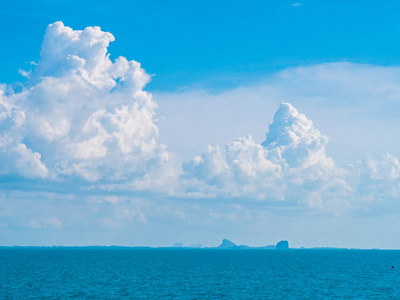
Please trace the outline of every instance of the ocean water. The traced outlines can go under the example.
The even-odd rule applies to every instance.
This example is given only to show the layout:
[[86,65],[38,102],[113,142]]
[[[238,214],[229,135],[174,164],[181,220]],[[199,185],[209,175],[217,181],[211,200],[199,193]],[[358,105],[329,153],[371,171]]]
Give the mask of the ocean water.
[[376,250],[229,250],[203,249],[109,249],[67,248],[1,248],[0,253],[0,299],[7,299],[400,299],[400,251]]

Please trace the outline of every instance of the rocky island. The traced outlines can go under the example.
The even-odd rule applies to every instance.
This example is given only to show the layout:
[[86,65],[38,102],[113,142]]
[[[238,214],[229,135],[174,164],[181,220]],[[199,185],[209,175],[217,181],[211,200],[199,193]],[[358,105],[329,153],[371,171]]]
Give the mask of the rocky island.
[[220,249],[268,249],[285,250],[289,249],[289,245],[288,241],[284,240],[279,242],[275,245],[270,245],[258,247],[252,247],[245,245],[237,245],[231,241],[227,239],[223,239],[222,244],[215,248]]

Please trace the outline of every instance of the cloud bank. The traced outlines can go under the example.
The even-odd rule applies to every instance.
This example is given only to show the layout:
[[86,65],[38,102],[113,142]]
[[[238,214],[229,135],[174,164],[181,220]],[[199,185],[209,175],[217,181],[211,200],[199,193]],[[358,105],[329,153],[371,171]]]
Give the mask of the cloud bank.
[[[21,91],[6,85],[0,85],[0,174],[4,188],[0,198],[0,228],[27,227],[37,230],[61,230],[65,228],[106,228],[112,230],[145,223],[149,220],[168,218],[175,220],[208,219],[238,221],[263,220],[269,208],[296,209],[304,213],[339,214],[350,212],[368,214],[372,211],[389,215],[398,210],[398,198],[400,194],[400,162],[395,156],[386,153],[380,160],[371,156],[343,166],[338,165],[327,153],[328,137],[319,131],[311,120],[289,103],[269,104],[269,109],[278,107],[268,128],[265,140],[261,143],[249,136],[235,138],[223,145],[216,143],[190,159],[181,159],[160,142],[160,116],[151,94],[143,89],[151,78],[138,62],[120,57],[112,62],[106,49],[114,39],[112,34],[101,31],[99,27],[89,27],[83,30],[73,30],[59,21],[48,26],[42,46],[40,59],[31,71],[20,71],[28,78]],[[399,89],[393,82],[381,79],[399,73],[392,68],[387,71],[348,64],[330,64],[282,71],[255,92],[261,95],[273,95],[280,99],[296,98],[297,103],[316,103],[337,88],[338,81],[342,82],[340,94],[350,95],[352,107],[357,107],[361,102],[356,86],[371,83],[365,94],[382,95],[397,108],[396,94]],[[239,88],[228,92],[222,100],[218,96],[205,95],[222,107],[217,113],[224,112],[240,96],[252,97],[248,90]],[[189,104],[196,99],[194,118],[202,103],[194,93],[185,93]],[[180,108],[185,105],[180,92],[169,96],[179,99],[175,112],[182,114]],[[381,83],[372,79],[372,72],[380,72]],[[362,73],[361,77],[348,76],[349,71]],[[295,93],[286,87],[299,85]],[[214,126],[202,120],[202,125],[210,128]],[[178,129],[172,133],[182,139]],[[371,113],[374,108],[370,103],[368,108]]]
[[[235,139],[224,146],[209,146],[204,153],[186,162],[181,161],[158,141],[159,130],[157,104],[144,89],[150,78],[138,62],[121,57],[111,62],[107,49],[114,38],[111,33],[101,31],[100,27],[89,27],[82,31],[69,28],[59,21],[48,26],[42,46],[40,60],[29,73],[29,79],[21,92],[14,92],[10,87],[3,85],[1,91],[1,123],[0,152],[3,162],[0,169],[1,176],[14,176],[51,182],[73,181],[84,187],[102,190],[148,191],[181,197],[231,197],[302,204],[325,209],[335,209],[345,203],[351,204],[354,199],[389,198],[397,193],[394,183],[398,177],[398,159],[388,154],[380,162],[369,158],[345,168],[338,167],[326,152],[327,137],[321,133],[305,115],[300,113],[290,103],[282,103],[274,115],[264,142],[259,144],[249,136]],[[278,76],[294,83],[298,73],[303,74],[303,80],[309,80],[317,73],[326,78],[324,69],[313,67],[281,72]],[[382,186],[390,182],[391,191],[382,191]]]

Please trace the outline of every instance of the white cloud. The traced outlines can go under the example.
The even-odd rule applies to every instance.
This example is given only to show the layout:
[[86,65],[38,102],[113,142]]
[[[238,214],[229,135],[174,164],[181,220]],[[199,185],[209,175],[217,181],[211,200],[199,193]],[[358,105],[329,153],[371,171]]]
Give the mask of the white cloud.
[[320,163],[332,166],[333,162],[332,159],[326,157],[325,148],[328,138],[320,133],[320,131],[314,128],[312,121],[308,120],[304,114],[300,114],[293,106],[287,103],[282,103],[275,114],[273,121],[270,125],[266,140],[261,145],[270,151],[269,156],[278,161],[282,161],[290,167],[306,167]]
[[[184,165],[186,172],[193,175],[195,179],[190,183],[188,173],[184,177],[188,182],[190,195],[198,197],[240,197],[285,200],[287,206],[294,201],[333,211],[352,209],[363,211],[377,209],[377,205],[388,213],[390,205],[394,210],[398,193],[397,168],[396,162],[400,154],[400,143],[394,137],[398,135],[400,103],[400,68],[358,64],[341,62],[291,68],[263,78],[253,84],[219,92],[204,90],[184,90],[173,93],[159,93],[157,97],[161,111],[166,117],[159,137],[168,143],[169,148],[184,154],[191,162]],[[278,130],[270,127],[268,134],[271,138],[263,144],[268,152],[267,160],[281,166],[281,174],[273,172],[281,182],[263,194],[261,185],[250,176],[245,180],[233,180],[241,172],[232,171],[240,160],[240,165],[251,165],[252,159],[235,159],[235,164],[229,164],[228,157],[234,144],[243,144],[243,153],[261,146],[265,130],[265,121],[273,118],[274,109],[283,100],[290,101],[315,122],[316,127],[310,121],[299,116],[296,126],[277,126]],[[198,149],[205,148],[207,144],[216,145],[208,148],[203,154],[197,157]],[[392,153],[381,160],[371,159],[387,152]],[[359,161],[367,153],[372,153],[371,157]],[[233,138],[250,134],[253,138]],[[294,124],[287,118],[287,124]],[[254,183],[252,189],[249,181]],[[317,127],[326,135],[321,134]]]
[[24,77],[25,77],[29,78],[32,70],[27,71],[20,69],[17,71]]
[[340,210],[340,206],[331,202],[340,197],[348,199],[351,195],[352,188],[345,182],[345,171],[335,165],[332,159],[325,154],[325,145],[328,140],[319,130],[315,129],[312,122],[288,103],[282,103],[278,109],[270,126],[265,142],[260,145],[254,142],[251,138],[239,138],[229,143],[223,148],[209,146],[205,152],[188,163],[184,165],[185,173],[184,177],[188,183],[188,191],[195,195],[254,198],[275,201],[285,201],[291,204],[306,204],[312,207],[333,210]]
[[328,142],[327,136],[323,135],[305,115],[300,113],[291,105],[287,103],[282,103],[273,118],[264,142],[260,144],[253,141],[251,137],[237,138],[223,146],[210,146],[201,154],[183,165],[184,173],[181,180],[186,186],[186,196],[214,198],[241,198],[251,202],[252,200],[279,201],[285,206],[306,206],[313,210],[327,211],[336,214],[352,210],[367,211],[379,203],[379,210],[389,212],[389,207],[396,204],[400,193],[400,161],[394,156],[386,153],[381,160],[375,160],[369,155],[363,160],[341,167],[336,164],[332,158],[328,156],[325,149]]
[[11,151],[11,153],[16,154],[15,163],[16,168],[22,172],[27,177],[40,177],[44,178],[48,175],[48,171],[45,165],[41,161],[41,156],[38,152],[32,153],[31,149],[27,149],[26,144],[18,143]]
[[[157,187],[157,181],[167,181],[160,172],[165,164],[171,166],[175,156],[167,152],[166,147],[157,142],[158,132],[156,112],[157,105],[152,99],[152,95],[142,90],[151,77],[141,68],[140,63],[121,57],[112,62],[106,48],[115,39],[111,33],[101,31],[100,27],[88,27],[82,31],[65,27],[61,21],[48,26],[41,51],[41,57],[23,91],[14,93],[3,88],[0,95],[0,119],[2,130],[0,138],[0,155],[9,163],[0,165],[0,170],[2,174],[16,173],[23,177],[61,180],[73,177],[81,178],[85,181],[113,183],[129,183],[147,176],[153,187]],[[156,180],[149,175],[154,169],[158,170]],[[173,172],[169,171],[167,178],[171,178]]]
[[267,196],[260,194],[260,190],[268,190],[268,193],[272,193],[276,190],[275,185],[282,177],[280,165],[271,161],[266,158],[266,151],[261,145],[254,143],[250,137],[246,138],[239,138],[229,143],[222,149],[218,146],[214,147],[209,146],[205,152],[188,163],[184,164],[183,168],[186,172],[183,177],[187,181],[189,192],[198,195],[212,196],[221,195],[237,197],[248,195],[264,198]]

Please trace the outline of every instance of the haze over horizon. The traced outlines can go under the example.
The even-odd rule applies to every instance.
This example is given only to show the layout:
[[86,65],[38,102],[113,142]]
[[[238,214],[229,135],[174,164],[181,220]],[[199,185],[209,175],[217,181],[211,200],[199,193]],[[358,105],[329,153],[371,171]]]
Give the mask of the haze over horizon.
[[[178,241],[187,244],[217,245],[222,237],[244,245],[264,246],[288,239],[292,247],[399,248],[400,145],[397,138],[400,124],[400,68],[393,48],[380,50],[366,44],[381,41],[377,33],[358,50],[351,42],[347,48],[328,49],[331,42],[324,36],[295,51],[298,56],[288,54],[299,41],[289,33],[288,27],[277,27],[273,35],[270,28],[282,23],[276,18],[252,20],[250,26],[263,25],[271,34],[266,37],[260,32],[244,38],[245,30],[238,33],[241,47],[227,49],[220,45],[223,33],[229,33],[224,40],[229,43],[233,34],[225,25],[232,21],[239,28],[243,20],[231,20],[233,15],[212,18],[207,37],[202,35],[194,20],[185,19],[193,34],[186,46],[189,53],[207,38],[221,47],[181,55],[181,61],[174,64],[162,60],[178,60],[172,50],[186,45],[181,38],[179,45],[167,42],[173,22],[157,11],[148,12],[145,4],[134,3],[130,9],[142,12],[137,21],[124,20],[125,31],[115,28],[119,36],[114,36],[109,22],[102,25],[107,3],[85,22],[73,19],[68,13],[56,12],[50,21],[36,10],[19,26],[27,27],[30,18],[37,20],[31,28],[17,36],[13,27],[5,34],[9,49],[3,49],[4,68],[1,75],[0,98],[0,245],[128,245],[169,246]],[[324,14],[339,8],[314,2],[283,3],[275,12],[296,24],[297,13],[317,18],[315,9]],[[164,33],[144,25],[145,14],[168,24]],[[282,50],[281,57],[292,62],[274,65],[279,56],[273,46],[269,53],[263,37],[279,43]],[[400,27],[389,17],[381,28],[392,28],[391,41],[400,34]],[[20,18],[28,13],[29,5],[25,2],[20,16],[10,3],[7,9]],[[302,35],[311,37],[322,33],[306,24]],[[324,31],[338,34],[346,29],[331,26]],[[253,56],[248,53],[247,39],[261,44],[252,44]],[[290,39],[286,48],[280,32]],[[212,56],[227,58],[224,65]],[[357,33],[359,24],[347,23]],[[212,33],[213,24],[218,24],[218,32]],[[145,54],[149,42],[153,52]],[[272,14],[268,5],[262,8]],[[7,19],[0,24],[5,29]]]

